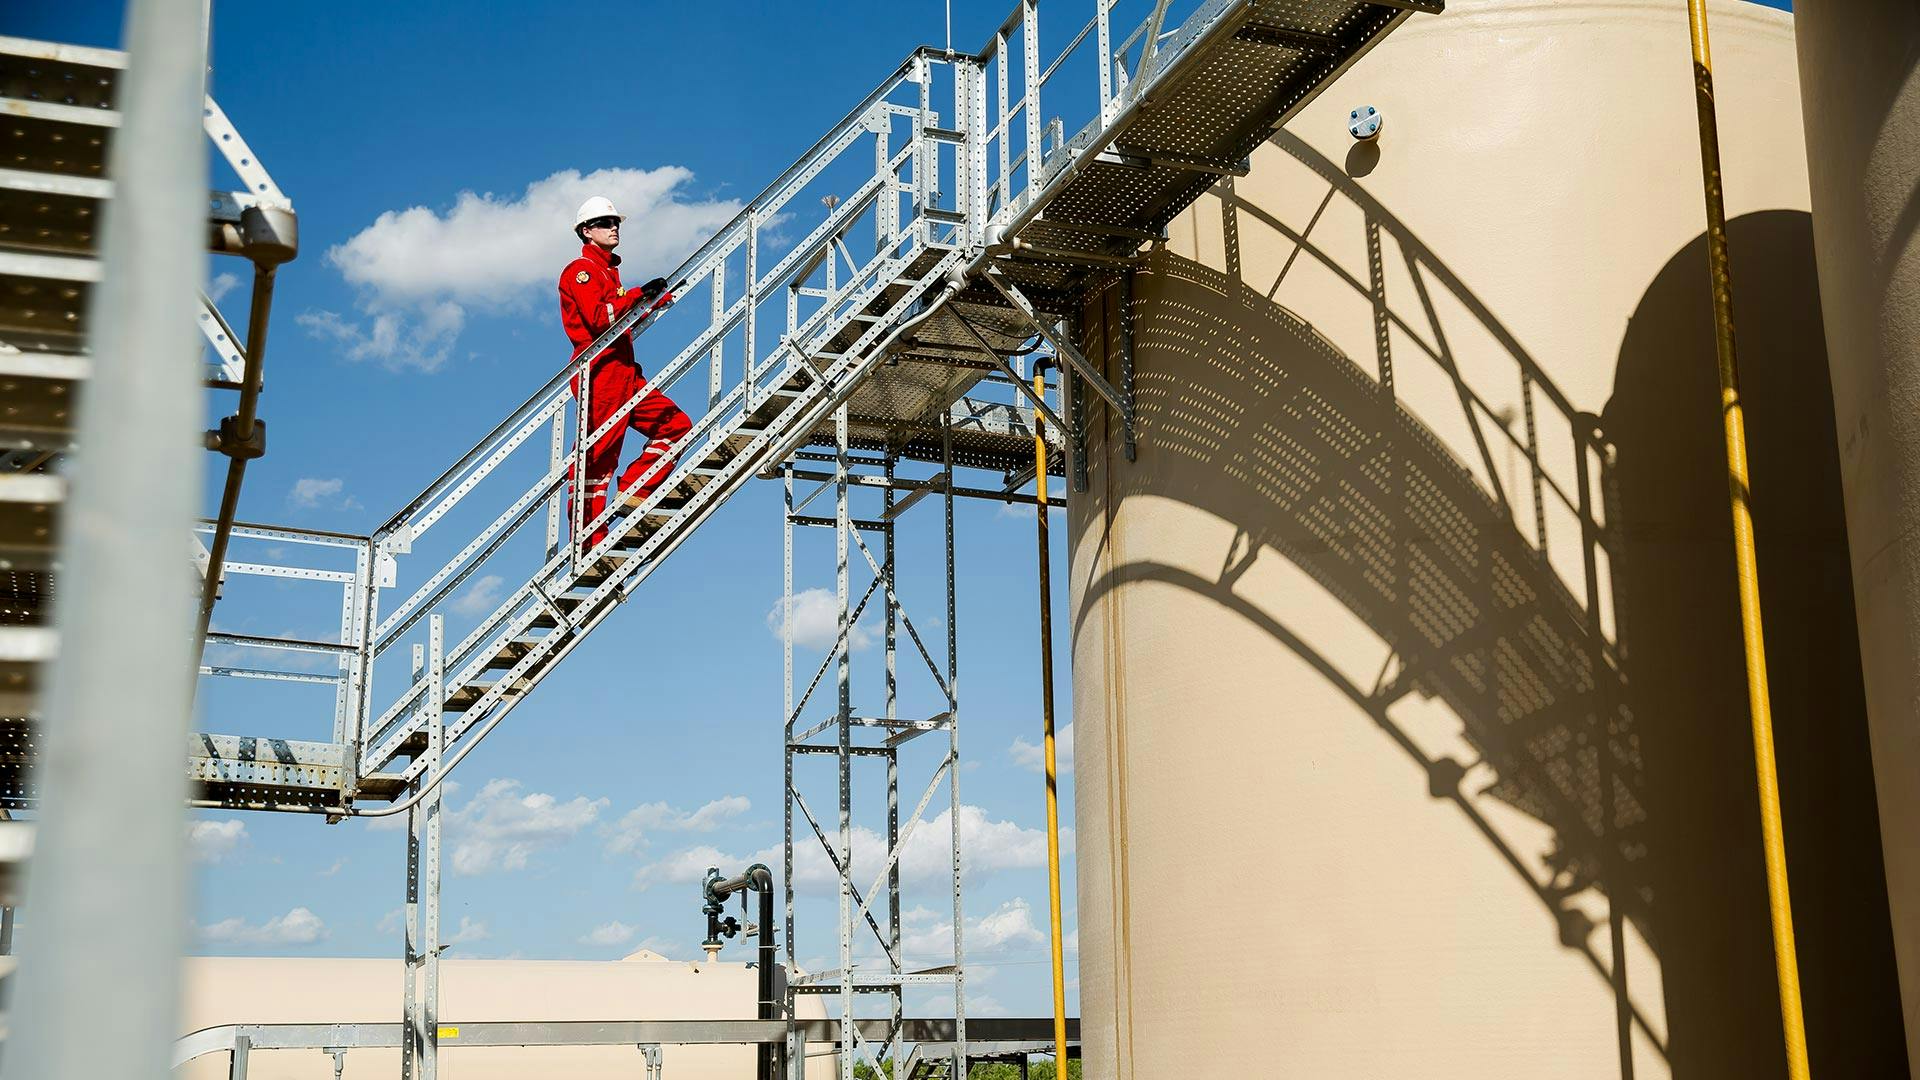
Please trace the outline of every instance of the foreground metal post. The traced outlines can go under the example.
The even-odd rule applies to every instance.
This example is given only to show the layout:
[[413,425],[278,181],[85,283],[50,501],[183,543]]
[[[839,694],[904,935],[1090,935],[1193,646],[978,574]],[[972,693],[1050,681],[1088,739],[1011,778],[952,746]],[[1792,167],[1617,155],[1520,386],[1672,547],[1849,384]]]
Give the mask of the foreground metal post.
[[47,689],[39,840],[29,890],[30,918],[4,1062],[5,1076],[38,1080],[164,1077],[173,1037],[180,962],[188,918],[184,770],[155,765],[178,760],[187,741],[194,674],[195,581],[183,553],[200,497],[198,348],[193,314],[204,269],[206,162],[201,129],[204,94],[204,12],[201,0],[132,0],[125,28],[131,61],[119,89],[123,119],[109,157],[117,192],[106,214],[102,251],[104,278],[92,299],[91,354],[97,370],[80,405],[61,560],[65,567],[57,619],[62,648]]
[[1722,419],[1724,428],[1752,732],[1777,976],[1789,1077],[1804,1080],[1810,1075],[1793,928],[1774,745],[1749,482],[1743,410],[1739,390],[1731,300],[1731,285],[1705,0],[1689,0],[1690,26],[1708,228],[1707,233]]

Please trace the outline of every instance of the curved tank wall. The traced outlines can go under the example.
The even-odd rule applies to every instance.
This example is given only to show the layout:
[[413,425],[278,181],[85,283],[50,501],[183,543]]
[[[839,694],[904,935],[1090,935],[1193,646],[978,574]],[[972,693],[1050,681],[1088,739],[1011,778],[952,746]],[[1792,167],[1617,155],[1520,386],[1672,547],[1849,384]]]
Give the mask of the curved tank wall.
[[1916,657],[1920,657],[1920,547],[1912,539],[1920,530],[1920,289],[1920,7],[1909,0],[1858,0],[1849,4],[1813,4],[1800,15],[1798,43],[1820,270],[1850,539],[1882,821],[1904,823],[1883,836],[1904,993],[1909,1054],[1920,1058],[1920,831],[1911,826],[1920,819],[1920,694],[1916,693]]
[[[1237,1073],[1317,1077],[1762,1077],[1783,1075],[1716,401],[1685,4],[1663,0],[1450,0],[1447,15],[1415,17],[1180,219],[1134,280],[1131,325],[1140,417],[1138,461],[1123,459],[1108,412],[1090,409],[1089,488],[1070,504],[1082,1013],[1089,1074],[1125,1079]],[[1750,3],[1712,5],[1718,98],[1790,860],[1814,1064],[1822,1075],[1906,1076],[1821,326],[1791,17]],[[1082,320],[1089,349],[1116,379],[1125,321],[1118,284]],[[1377,144],[1354,143],[1347,111],[1367,104],[1387,118]]]

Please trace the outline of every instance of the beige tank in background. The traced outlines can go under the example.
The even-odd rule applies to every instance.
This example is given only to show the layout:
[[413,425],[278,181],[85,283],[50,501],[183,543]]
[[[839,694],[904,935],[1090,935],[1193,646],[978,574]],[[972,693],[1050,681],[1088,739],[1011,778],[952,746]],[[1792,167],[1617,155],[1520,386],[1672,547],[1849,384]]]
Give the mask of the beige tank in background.
[[[756,1013],[757,972],[741,963],[678,962],[644,950],[616,962],[483,960],[442,960],[440,1016],[443,1022],[677,1019],[752,1019]],[[180,1032],[236,1023],[395,1023],[400,1015],[402,976],[398,959],[246,958],[188,958]],[[638,1047],[461,1048],[456,1039],[442,1040],[441,1075],[452,1080],[524,1080],[554,1076],[576,1080],[637,1080],[647,1074]],[[753,1076],[753,1052],[749,1047],[663,1046],[663,1073],[672,1080],[739,1080]],[[317,1050],[254,1051],[250,1056],[248,1080],[333,1080],[333,1058]],[[351,1050],[343,1078],[399,1076],[399,1050]],[[205,1056],[174,1073],[182,1080],[223,1080],[228,1074],[227,1054]],[[824,1016],[814,998],[801,998],[802,1016]],[[831,1055],[815,1059],[830,1066]]]
[[[1181,216],[1132,287],[1139,460],[1124,460],[1111,414],[1090,410],[1089,488],[1071,504],[1081,994],[1088,1075],[1124,1080],[1237,1075],[1328,1078],[1752,1078],[1784,1075],[1745,696],[1703,241],[1704,215],[1685,5],[1677,0],[1450,0],[1445,16],[1415,17],[1252,156],[1250,175],[1224,183]],[[1720,126],[1795,914],[1815,1075],[1906,1077],[1822,326],[1791,16],[1730,0],[1712,6]],[[1085,317],[1091,352],[1117,382],[1123,328],[1118,284]],[[1376,143],[1348,134],[1349,110],[1371,104],[1386,118]]]
[[1920,826],[1920,542],[1920,335],[1920,5],[1908,0],[1805,3],[1797,27],[1818,253],[1853,569],[1881,821],[1895,824],[1882,835],[1904,996],[1909,1056],[1920,1060]]

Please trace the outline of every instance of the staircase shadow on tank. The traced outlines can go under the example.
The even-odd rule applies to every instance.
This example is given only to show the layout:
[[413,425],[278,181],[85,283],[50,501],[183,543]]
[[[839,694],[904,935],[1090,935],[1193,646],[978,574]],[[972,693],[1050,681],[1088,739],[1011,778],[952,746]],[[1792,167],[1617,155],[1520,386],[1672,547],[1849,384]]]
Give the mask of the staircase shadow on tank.
[[[1731,564],[1731,536],[1718,448],[1702,239],[1659,269],[1623,341],[1613,398],[1603,417],[1577,411],[1492,313],[1401,223],[1312,148],[1283,133],[1276,141],[1362,210],[1374,256],[1390,241],[1421,271],[1411,315],[1397,314],[1381,286],[1335,269],[1374,304],[1381,354],[1365,369],[1238,274],[1239,228],[1273,227],[1332,269],[1309,224],[1289,225],[1218,186],[1227,274],[1159,249],[1146,272],[1163,278],[1134,312],[1140,462],[1113,468],[1113,502],[1139,491],[1173,494],[1239,529],[1215,579],[1156,562],[1127,562],[1082,587],[1078,620],[1117,585],[1152,581],[1191,591],[1239,614],[1315,667],[1425,771],[1432,796],[1450,801],[1538,896],[1561,945],[1580,952],[1613,990],[1622,1075],[1630,1077],[1632,1032],[1661,1052],[1677,1077],[1783,1074]],[[1735,280],[1752,295],[1742,312],[1756,474],[1765,508],[1769,470],[1780,477],[1776,509],[1759,520],[1764,592],[1781,615],[1772,648],[1792,870],[1801,887],[1801,961],[1815,1061],[1846,1075],[1896,1075],[1888,1054],[1904,1055],[1885,906],[1819,310],[1806,215],[1781,213],[1734,222]],[[1417,356],[1388,327],[1435,315],[1431,289],[1475,316],[1531,397],[1585,452],[1564,452],[1576,477],[1556,486],[1531,416],[1522,437],[1482,407],[1441,334]],[[1399,672],[1360,686],[1235,584],[1265,550],[1284,556],[1360,618],[1394,652]],[[1394,364],[1437,363],[1455,383],[1488,484],[1381,384]],[[1388,714],[1409,693],[1444,701],[1495,778],[1483,793],[1462,784],[1482,763],[1429,757]],[[1550,558],[1531,536],[1549,536],[1527,491],[1503,488],[1490,445],[1522,442],[1533,487],[1578,517],[1579,558]],[[1471,802],[1488,793],[1553,828],[1556,846],[1539,865],[1515,849]],[[1629,996],[1626,966],[1611,966],[1628,920],[1658,956],[1664,997]],[[1189,456],[1239,482],[1176,488],[1151,478],[1156,456]],[[1109,358],[1118,347],[1117,291],[1088,337]],[[1612,921],[1598,928],[1570,899],[1597,887]],[[1102,460],[1113,419],[1093,411],[1087,453]],[[1108,495],[1097,481],[1084,495],[1083,521],[1101,520]],[[1156,349],[1194,358],[1175,373],[1152,370]]]

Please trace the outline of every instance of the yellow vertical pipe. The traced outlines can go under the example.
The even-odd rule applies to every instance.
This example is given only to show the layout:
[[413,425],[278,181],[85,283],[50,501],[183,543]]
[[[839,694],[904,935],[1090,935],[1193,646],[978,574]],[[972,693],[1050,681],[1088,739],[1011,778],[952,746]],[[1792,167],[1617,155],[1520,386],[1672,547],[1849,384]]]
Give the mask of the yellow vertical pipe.
[[[1048,469],[1046,444],[1040,411],[1034,410],[1040,622],[1040,662],[1042,690],[1043,741],[1048,859],[1051,953],[1052,963],[1056,1078],[1066,1080],[1068,1068],[1066,1024],[1058,804],[1051,636],[1049,538],[1048,533]],[[1043,370],[1036,365],[1032,385],[1036,399],[1044,400],[1045,382]]]
[[1705,0],[1689,0],[1689,15],[1708,227],[1707,233],[1717,359],[1733,521],[1739,595],[1772,930],[1787,1060],[1791,1080],[1807,1080],[1810,1074],[1794,938],[1773,737],[1751,506],[1743,411],[1739,393],[1732,315],[1731,285]]

